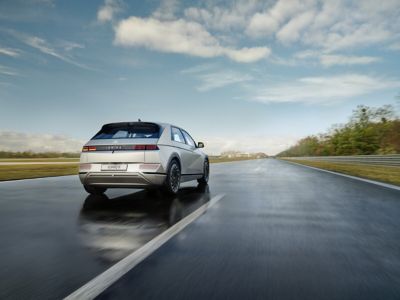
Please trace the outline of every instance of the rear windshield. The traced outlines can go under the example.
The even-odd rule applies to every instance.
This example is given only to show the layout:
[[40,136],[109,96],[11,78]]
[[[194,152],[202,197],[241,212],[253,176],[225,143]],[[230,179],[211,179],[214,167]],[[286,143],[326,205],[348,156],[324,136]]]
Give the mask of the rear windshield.
[[104,126],[92,139],[128,139],[159,138],[160,134],[160,128],[157,124],[147,123],[129,123],[125,124],[109,124]]

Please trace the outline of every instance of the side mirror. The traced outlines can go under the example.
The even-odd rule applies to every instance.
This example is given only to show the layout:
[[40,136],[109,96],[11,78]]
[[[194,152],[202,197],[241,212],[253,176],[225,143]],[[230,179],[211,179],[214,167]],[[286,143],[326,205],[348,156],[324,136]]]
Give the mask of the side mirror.
[[204,143],[202,142],[198,142],[197,147],[198,148],[204,148]]

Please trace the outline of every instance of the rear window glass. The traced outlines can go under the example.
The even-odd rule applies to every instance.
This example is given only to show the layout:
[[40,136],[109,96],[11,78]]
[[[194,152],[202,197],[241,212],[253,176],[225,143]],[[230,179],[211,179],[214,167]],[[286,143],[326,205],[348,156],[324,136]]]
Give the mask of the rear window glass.
[[91,139],[128,139],[159,138],[160,134],[160,129],[158,125],[154,124],[136,124],[128,125],[114,124],[110,124],[105,126]]

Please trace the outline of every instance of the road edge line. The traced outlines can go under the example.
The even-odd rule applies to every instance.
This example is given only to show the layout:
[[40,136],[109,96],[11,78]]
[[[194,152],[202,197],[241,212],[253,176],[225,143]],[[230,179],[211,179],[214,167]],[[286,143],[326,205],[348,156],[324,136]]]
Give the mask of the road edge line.
[[187,216],[169,228],[165,231],[148,242],[138,249],[97,276],[68,296],[64,298],[65,300],[86,299],[93,299],[100,294],[115,282],[154,252],[169,240],[202,215],[210,208],[225,196],[225,194],[218,194]]
[[283,161],[287,163],[293,164],[312,169],[319,171],[327,172],[328,173],[345,177],[364,182],[384,187],[400,191],[400,187],[392,184],[386,183],[381,182],[369,179],[367,179],[360,177],[349,175],[333,171],[323,169],[298,163],[292,161],[282,160],[282,159],[279,161]]

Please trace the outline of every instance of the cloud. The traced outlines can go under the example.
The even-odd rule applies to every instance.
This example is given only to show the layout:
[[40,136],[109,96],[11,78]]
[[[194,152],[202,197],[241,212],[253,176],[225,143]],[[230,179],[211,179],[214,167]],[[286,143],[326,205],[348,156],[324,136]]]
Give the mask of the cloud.
[[256,12],[249,20],[245,31],[248,36],[255,38],[271,37],[284,44],[288,45],[295,42],[314,48],[320,48],[332,52],[345,49],[350,49],[390,42],[393,37],[398,38],[399,19],[400,7],[397,0],[369,1],[343,1],[299,0],[279,0],[262,11]]
[[45,152],[79,152],[85,142],[80,140],[75,139],[65,136],[61,135],[41,134],[25,133],[13,131],[0,131],[0,151],[22,151]]
[[361,65],[370,64],[376,62],[381,61],[381,58],[377,57],[367,56],[356,56],[334,55],[321,55],[320,57],[320,61],[323,66],[327,66],[327,67],[335,65]]
[[186,74],[194,76],[201,84],[195,88],[201,92],[205,92],[211,90],[234,84],[244,83],[245,82],[251,81],[255,78],[249,74],[232,70],[221,70],[219,66],[215,64],[201,64],[181,71],[182,74]]
[[400,42],[395,42],[397,43],[390,44],[388,47],[389,50],[398,51],[400,50]]
[[259,1],[255,0],[249,0],[247,1],[233,1],[226,3],[225,2],[223,7],[214,5],[216,4],[214,3],[208,7],[189,7],[184,10],[184,14],[185,18],[203,24],[207,28],[220,31],[239,30],[246,27],[248,20],[261,6]]
[[207,58],[221,56],[225,56],[235,61],[240,62],[248,63],[257,61],[269,55],[271,50],[266,47],[257,47],[236,49],[231,47],[225,47],[221,45],[217,38],[210,34],[203,26],[198,23],[180,19],[172,21],[163,21],[152,17],[148,18],[131,17],[119,22],[115,27],[116,36],[114,41],[116,45],[136,47],[144,47],[153,50],[169,53],[176,53]]
[[203,92],[211,90],[216,88],[220,88],[229,85],[250,81],[254,78],[248,74],[244,74],[233,71],[227,70],[225,71],[219,71],[217,72],[198,75],[197,78],[202,82],[200,86],[197,87],[198,90]]
[[327,104],[344,101],[349,98],[356,96],[364,95],[376,91],[391,88],[399,88],[400,84],[399,80],[356,74],[347,74],[343,75],[314,77],[306,77],[290,82],[279,83],[259,90],[252,100],[264,103],[286,103],[295,102],[311,104]]
[[[31,47],[36,49],[45,54],[56,58],[72,65],[85,69],[90,70],[94,70],[94,69],[81,63],[77,62],[68,55],[62,53],[53,46],[48,43],[45,39],[35,36],[33,36],[13,31],[9,32],[16,38],[25,44]],[[62,41],[61,44],[67,44],[71,48],[72,42]],[[75,44],[75,49],[79,45],[80,44]]]
[[82,44],[80,44],[75,42],[65,41],[61,41],[61,47],[66,51],[71,51],[75,49],[83,49],[86,47]]
[[304,11],[307,1],[302,2],[297,0],[279,0],[271,7],[267,10],[263,12],[258,12],[252,16],[246,29],[246,33],[250,36],[255,37],[260,37],[269,36],[276,33],[282,24],[286,20],[295,14]]
[[308,11],[299,15],[292,19],[276,33],[278,40],[284,43],[289,43],[296,42],[300,37],[300,33],[305,27],[311,23],[315,15],[316,14],[312,11]]
[[122,1],[118,0],[105,0],[104,4],[100,7],[97,13],[97,20],[102,23],[109,22],[113,20],[115,15],[121,11],[123,5]]
[[0,54],[7,55],[7,56],[16,57],[20,56],[20,50],[11,48],[8,48],[0,47]]
[[1,65],[0,66],[0,73],[1,75],[14,76],[18,76],[19,74],[18,72],[11,68]]
[[237,136],[229,136],[219,137],[205,138],[204,140],[206,148],[204,148],[207,153],[211,155],[218,155],[223,152],[228,151],[257,152],[263,152],[269,155],[274,155],[281,152],[285,150],[296,143],[300,137],[288,136],[241,136],[235,135]]
[[175,18],[175,14],[177,11],[179,7],[179,1],[177,0],[162,0],[160,5],[156,11],[154,11],[153,16],[154,17],[158,19],[165,20],[172,20]]

